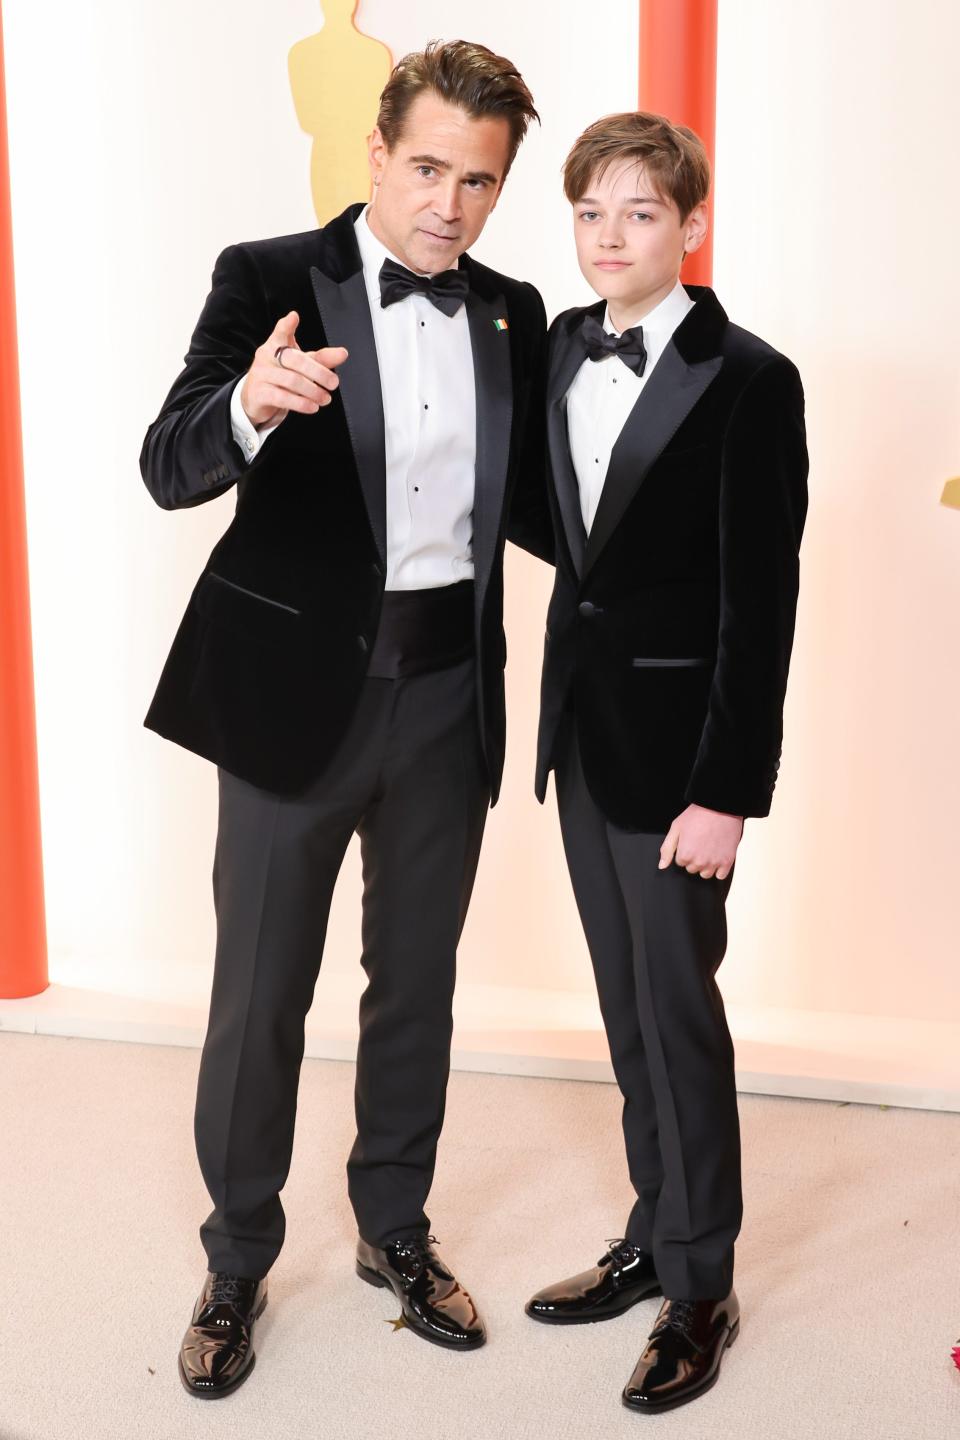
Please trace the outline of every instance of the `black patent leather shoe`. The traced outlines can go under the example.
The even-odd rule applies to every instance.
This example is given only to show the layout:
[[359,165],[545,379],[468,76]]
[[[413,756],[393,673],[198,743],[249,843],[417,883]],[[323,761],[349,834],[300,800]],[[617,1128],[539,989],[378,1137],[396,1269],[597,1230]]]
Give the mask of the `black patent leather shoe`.
[[181,1381],[190,1393],[201,1398],[219,1398],[232,1392],[247,1378],[254,1366],[256,1357],[252,1345],[253,1325],[267,1305],[267,1283],[265,1278],[258,1281],[221,1272],[209,1272],[194,1310],[192,1321],[183,1338],[178,1364]]
[[545,1288],[535,1294],[525,1306],[525,1313],[533,1319],[549,1324],[571,1324],[595,1322],[620,1315],[640,1301],[662,1292],[651,1257],[628,1240],[608,1241],[610,1247],[593,1268]]
[[634,1410],[656,1413],[688,1402],[709,1390],[718,1378],[723,1352],[738,1338],[740,1319],[739,1304],[732,1290],[725,1300],[665,1300],[644,1350],[622,1395],[623,1404]]
[[391,1288],[398,1298],[407,1327],[432,1343],[458,1350],[477,1348],[485,1342],[486,1333],[473,1300],[433,1250],[435,1236],[417,1235],[379,1249],[359,1239],[356,1265],[358,1276],[371,1285]]

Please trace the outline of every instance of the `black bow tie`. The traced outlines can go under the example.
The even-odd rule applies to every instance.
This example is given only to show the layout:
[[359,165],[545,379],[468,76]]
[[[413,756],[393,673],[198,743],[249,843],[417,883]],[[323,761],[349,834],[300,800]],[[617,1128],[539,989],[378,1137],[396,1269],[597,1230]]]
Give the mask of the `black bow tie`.
[[618,336],[605,330],[596,318],[588,314],[583,321],[582,334],[589,359],[593,361],[601,361],[612,355],[616,355],[639,377],[643,375],[646,364],[647,356],[643,341],[643,326],[637,326],[626,330]]
[[418,275],[390,259],[384,261],[379,273],[381,305],[385,308],[412,293],[421,293],[437,308],[449,317],[453,317],[464,302],[469,291],[469,281],[465,270],[445,270],[431,277]]

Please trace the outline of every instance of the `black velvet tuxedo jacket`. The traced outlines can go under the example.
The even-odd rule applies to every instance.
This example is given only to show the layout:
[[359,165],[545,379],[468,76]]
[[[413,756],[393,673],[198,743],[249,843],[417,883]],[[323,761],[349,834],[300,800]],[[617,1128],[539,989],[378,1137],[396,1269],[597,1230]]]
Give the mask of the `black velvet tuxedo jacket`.
[[588,312],[602,322],[605,304],[563,312],[550,327],[548,394],[549,489],[556,537],[556,581],[548,613],[536,784],[542,802],[563,712],[572,710],[587,786],[606,819],[629,831],[664,832],[690,802],[745,817],[768,814],[781,752],[783,706],[794,628],[799,572],[798,551],[807,507],[804,399],[796,366],[758,338],[729,322],[712,289],[689,286],[695,305],[675,332],[634,406],[615,445],[591,532],[586,539],[567,435],[565,394],[585,357],[580,328]]
[[[148,727],[258,786],[279,793],[297,793],[322,771],[351,721],[378,626],[386,575],[386,501],[384,419],[374,336],[354,226],[359,204],[319,230],[230,247],[221,254],[181,372],[145,439],[140,460],[143,478],[156,503],[168,510],[206,502],[237,486],[235,515],[207,562],[190,599],[145,722]],[[507,278],[463,256],[471,287],[467,305],[476,384],[477,438],[473,543],[479,724],[494,801],[500,786],[504,748],[502,561],[505,534],[541,554],[549,531],[543,473],[543,391],[547,329],[542,301],[534,287]],[[296,341],[304,351],[340,344],[350,351],[331,403],[310,417],[291,412],[248,465],[232,436],[230,402],[233,389],[279,318],[293,309],[301,316]]]

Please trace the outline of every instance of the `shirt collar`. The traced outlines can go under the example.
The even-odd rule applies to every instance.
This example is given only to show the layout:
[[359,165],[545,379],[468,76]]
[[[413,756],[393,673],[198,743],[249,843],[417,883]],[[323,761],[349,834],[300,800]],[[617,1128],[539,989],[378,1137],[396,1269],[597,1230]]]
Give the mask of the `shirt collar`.
[[[693,307],[695,302],[691,300],[682,283],[678,280],[673,290],[639,322],[642,326],[645,340],[654,336],[668,339]],[[609,333],[618,334],[610,318],[608,305],[604,314],[603,326]]]

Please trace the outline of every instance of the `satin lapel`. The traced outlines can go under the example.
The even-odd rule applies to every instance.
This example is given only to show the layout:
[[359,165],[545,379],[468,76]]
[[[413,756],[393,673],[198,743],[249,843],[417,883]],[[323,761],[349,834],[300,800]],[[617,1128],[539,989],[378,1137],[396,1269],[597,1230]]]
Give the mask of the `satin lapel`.
[[721,369],[722,357],[718,356],[688,365],[671,340],[637,400],[613,448],[602,492],[586,548],[583,571],[589,571],[639,489],[654,462]]
[[466,301],[473,357],[476,400],[476,436],[475,491],[473,517],[473,553],[478,617],[481,611],[494,560],[501,523],[507,475],[513,411],[513,389],[509,334],[507,329],[500,330],[494,322],[507,319],[506,301],[501,294],[487,300],[472,290]]
[[341,395],[349,434],[371,528],[382,563],[386,567],[386,471],[383,409],[375,340],[363,272],[359,270],[339,284],[314,266],[311,270],[311,278],[327,345],[346,347],[350,356],[338,371]]
[[557,339],[552,357],[548,385],[547,428],[550,469],[557,496],[567,542],[574,568],[578,575],[583,571],[586,537],[580,504],[579,487],[570,454],[566,412],[566,393],[586,356],[578,327],[570,333],[562,333]]

